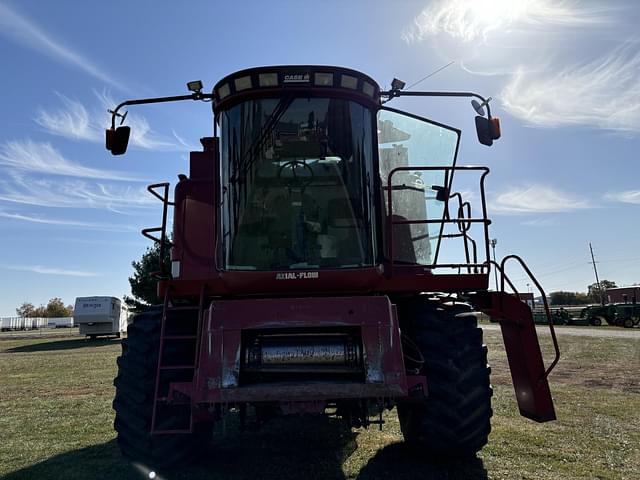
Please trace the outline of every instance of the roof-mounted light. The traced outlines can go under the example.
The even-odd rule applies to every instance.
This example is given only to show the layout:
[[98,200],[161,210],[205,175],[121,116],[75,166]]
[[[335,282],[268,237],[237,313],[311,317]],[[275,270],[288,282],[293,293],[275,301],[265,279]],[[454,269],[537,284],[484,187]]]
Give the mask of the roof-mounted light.
[[278,86],[278,73],[259,73],[259,87],[269,87]]
[[217,91],[218,96],[220,99],[224,99],[230,95],[230,87],[228,83],[226,83],[219,87]]
[[394,78],[391,84],[392,90],[401,90],[405,88],[406,84],[406,82],[404,82],[396,78]]
[[198,80],[196,81],[191,81],[187,83],[187,86],[188,90],[196,93],[200,93],[203,89],[203,85],[202,81]]
[[354,89],[353,90],[357,89],[357,85],[358,79],[355,77],[349,75],[343,74],[341,77],[341,82],[340,86],[344,88]]
[[329,87],[333,86],[334,78],[333,73],[317,72],[319,73],[315,73],[314,80],[314,85],[319,86],[329,86]]
[[371,84],[368,82],[364,81],[362,89],[365,94],[373,98],[375,93],[375,87]]
[[243,76],[245,77],[240,77],[234,80],[235,90],[238,91],[244,90],[248,89],[252,87],[252,83],[251,78],[250,76]]

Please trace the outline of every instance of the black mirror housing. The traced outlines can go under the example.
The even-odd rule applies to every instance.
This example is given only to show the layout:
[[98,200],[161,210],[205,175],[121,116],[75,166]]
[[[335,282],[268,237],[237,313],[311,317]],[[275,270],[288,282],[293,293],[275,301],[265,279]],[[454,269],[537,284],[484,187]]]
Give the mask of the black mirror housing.
[[482,116],[476,116],[475,121],[477,136],[480,143],[487,146],[492,146],[494,138],[493,129],[490,120]]
[[111,128],[106,130],[106,134],[105,138],[106,142],[106,149],[111,151],[112,155],[121,155],[126,152],[130,135],[130,126],[121,126],[115,129]]

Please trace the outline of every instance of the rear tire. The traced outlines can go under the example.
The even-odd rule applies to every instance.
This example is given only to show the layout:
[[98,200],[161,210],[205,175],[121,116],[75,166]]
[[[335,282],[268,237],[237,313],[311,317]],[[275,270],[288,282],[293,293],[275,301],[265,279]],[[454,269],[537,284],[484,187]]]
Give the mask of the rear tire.
[[624,328],[631,328],[634,326],[634,322],[632,318],[628,317],[623,320],[623,324]]
[[490,420],[493,412],[491,406],[492,388],[490,384],[490,368],[487,363],[487,348],[483,343],[483,330],[477,327],[477,315],[468,304],[455,301],[445,301],[433,299],[417,299],[404,306],[399,306],[404,333],[413,341],[421,352],[425,362],[420,373],[427,378],[428,397],[423,404],[398,404],[398,413],[402,431],[406,442],[430,457],[458,458],[475,455],[486,443],[491,429]]
[[[152,467],[171,467],[189,460],[198,454],[208,443],[211,433],[209,425],[194,425],[194,434],[150,434],[158,359],[162,308],[154,308],[149,311],[137,315],[129,326],[127,337],[121,341],[122,354],[117,360],[119,370],[114,382],[117,391],[112,405],[116,413],[114,427],[117,432],[117,442],[124,456]],[[162,424],[161,429],[171,429],[172,424]]]
[[602,321],[601,317],[592,317],[589,323],[594,326],[600,326],[602,325]]

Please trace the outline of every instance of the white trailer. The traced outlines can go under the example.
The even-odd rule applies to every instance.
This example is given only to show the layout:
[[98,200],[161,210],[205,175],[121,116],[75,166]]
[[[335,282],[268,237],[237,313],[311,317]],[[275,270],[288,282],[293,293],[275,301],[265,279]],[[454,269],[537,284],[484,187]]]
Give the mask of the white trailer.
[[48,324],[46,325],[50,328],[69,328],[74,326],[73,317],[53,317],[48,319]]
[[126,332],[129,318],[128,311],[119,298],[113,297],[97,296],[95,297],[80,297],[76,298],[73,321],[74,325],[79,326],[79,333],[94,338],[98,336],[113,336],[120,337],[121,333]]
[[49,319],[41,317],[2,317],[0,320],[0,331],[19,330],[25,330],[38,329],[46,327]]

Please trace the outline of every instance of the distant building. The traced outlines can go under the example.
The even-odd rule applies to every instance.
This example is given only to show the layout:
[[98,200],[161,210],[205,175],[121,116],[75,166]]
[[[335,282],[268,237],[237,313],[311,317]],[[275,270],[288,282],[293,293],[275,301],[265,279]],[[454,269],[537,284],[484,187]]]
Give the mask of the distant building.
[[634,286],[610,288],[606,289],[606,298],[609,303],[640,303],[640,285],[634,285]]
[[533,293],[518,293],[520,300],[526,303],[532,308],[533,308],[535,304],[534,297]]

